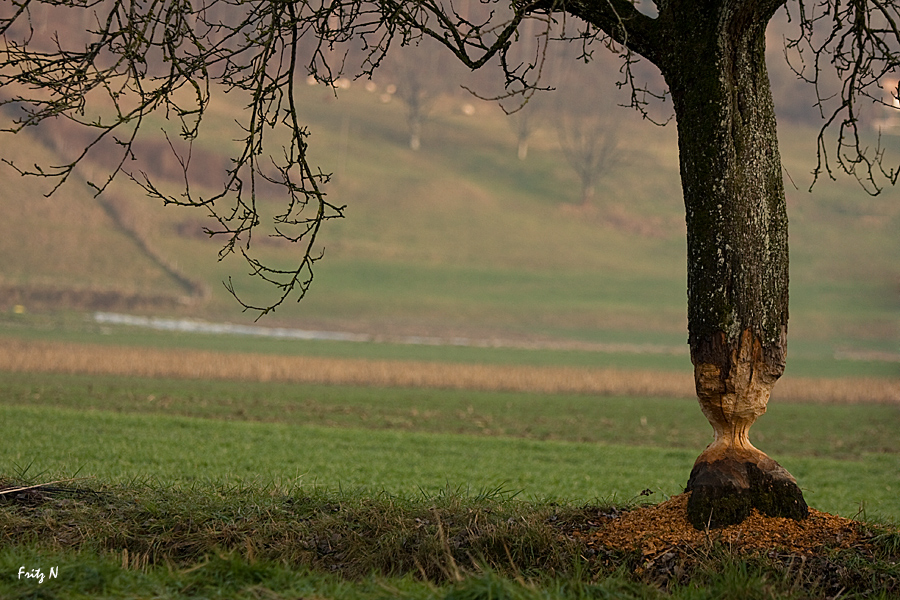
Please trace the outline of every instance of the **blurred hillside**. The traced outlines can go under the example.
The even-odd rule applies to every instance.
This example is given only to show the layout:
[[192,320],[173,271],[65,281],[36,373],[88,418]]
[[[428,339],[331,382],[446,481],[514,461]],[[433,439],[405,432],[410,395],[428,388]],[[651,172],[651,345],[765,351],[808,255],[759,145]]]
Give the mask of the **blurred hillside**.
[[[611,340],[682,345],[686,340],[684,223],[674,126],[656,127],[617,103],[628,102],[624,91],[615,91],[615,57],[556,79],[556,88],[513,115],[460,89],[459,84],[488,90],[490,73],[466,75],[451,65],[431,63],[426,47],[409,64],[427,65],[432,79],[415,84],[425,88],[418,128],[418,150],[411,149],[410,74],[401,60],[385,66],[372,81],[343,81],[337,92],[317,84],[297,89],[309,129],[313,163],[335,176],[326,189],[333,204],[347,204],[346,219],[327,224],[321,236],[324,253],[311,292],[303,302],[283,306],[261,324],[378,333],[587,341]],[[80,168],[80,176],[46,199],[47,181],[17,176],[8,165],[1,165],[0,308],[107,310],[249,322],[221,283],[233,276],[238,292],[253,301],[267,302],[275,292],[244,276],[248,268],[237,255],[217,260],[221,242],[202,233],[212,222],[202,211],[158,206],[123,176],[99,199],[83,182],[102,178],[116,157],[100,148]],[[792,258],[791,344],[802,352],[897,353],[900,336],[900,204],[896,189],[871,198],[850,178],[819,182],[810,194],[810,171],[815,165],[816,114],[812,91],[795,82],[774,51],[771,61],[791,222]],[[602,116],[616,126],[615,162],[595,179],[592,200],[585,203],[581,181],[561,149],[555,116],[567,102],[571,110]],[[191,151],[191,190],[211,196],[226,170],[240,132],[233,120],[245,106],[237,97],[215,97],[202,136]],[[88,139],[78,129],[60,123],[5,139],[5,155],[24,165],[65,163]],[[169,125],[162,118],[148,123],[131,169],[146,171],[163,187],[177,195],[183,174],[160,130]],[[283,242],[257,235],[252,247],[273,264],[288,265],[298,250]],[[881,141],[898,156],[900,137],[887,134]],[[276,210],[277,198],[264,198],[263,212]],[[664,105],[652,109],[665,119]],[[643,76],[658,85],[649,69]]]

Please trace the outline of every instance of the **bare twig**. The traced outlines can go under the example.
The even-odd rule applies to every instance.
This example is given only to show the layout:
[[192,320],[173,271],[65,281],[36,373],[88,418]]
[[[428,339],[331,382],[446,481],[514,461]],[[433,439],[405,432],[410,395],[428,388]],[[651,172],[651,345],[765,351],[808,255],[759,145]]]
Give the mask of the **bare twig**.
[[71,479],[67,479],[57,480],[40,484],[19,487],[0,489],[0,495],[4,495],[37,489],[44,488],[48,486],[64,483],[70,483],[76,481],[83,481],[91,478],[75,478]]

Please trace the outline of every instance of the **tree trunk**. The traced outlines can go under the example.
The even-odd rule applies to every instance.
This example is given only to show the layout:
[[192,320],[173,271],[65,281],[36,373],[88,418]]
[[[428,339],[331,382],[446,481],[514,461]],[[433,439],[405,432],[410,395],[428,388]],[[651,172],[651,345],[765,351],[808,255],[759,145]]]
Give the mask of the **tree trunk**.
[[409,148],[414,151],[418,151],[421,146],[421,136],[422,120],[419,114],[411,114],[408,120],[409,130]]
[[519,139],[517,149],[517,156],[519,160],[525,160],[528,154],[529,144],[528,139],[520,136]]
[[769,515],[802,519],[808,510],[793,476],[749,442],[749,428],[765,412],[771,389],[785,368],[788,309],[788,255],[786,207],[776,132],[776,121],[765,62],[765,26],[778,2],[721,2],[703,12],[683,10],[684,23],[673,23],[674,38],[661,66],[672,94],[678,126],[680,165],[687,222],[689,341],[700,407],[712,426],[716,437],[696,461],[686,488],[690,492],[689,517],[696,528],[723,526],[742,521],[753,507]]
[[581,204],[581,209],[589,209],[593,206],[593,202],[595,195],[595,187],[593,184],[591,177],[582,177]]

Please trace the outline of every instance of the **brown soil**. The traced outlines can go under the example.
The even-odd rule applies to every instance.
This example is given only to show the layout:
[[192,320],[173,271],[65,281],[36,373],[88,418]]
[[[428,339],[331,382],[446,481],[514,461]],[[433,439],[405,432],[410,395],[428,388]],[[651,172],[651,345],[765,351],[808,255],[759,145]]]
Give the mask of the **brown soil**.
[[690,494],[683,494],[656,505],[643,507],[617,515],[600,514],[597,521],[589,521],[580,528],[567,532],[570,536],[596,552],[608,550],[638,551],[648,561],[676,550],[704,549],[716,544],[727,547],[738,553],[749,553],[775,551],[798,555],[815,554],[825,548],[850,548],[863,543],[872,536],[863,523],[811,509],[808,518],[802,521],[765,516],[755,511],[743,523],[719,529],[702,531],[694,528],[687,519],[687,501]]

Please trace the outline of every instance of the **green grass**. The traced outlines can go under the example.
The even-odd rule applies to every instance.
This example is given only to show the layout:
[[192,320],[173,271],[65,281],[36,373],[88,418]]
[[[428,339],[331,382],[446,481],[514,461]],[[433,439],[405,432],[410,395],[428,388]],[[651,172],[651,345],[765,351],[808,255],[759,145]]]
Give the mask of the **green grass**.
[[[125,482],[141,478],[183,486],[192,483],[282,482],[328,489],[350,489],[368,493],[415,494],[420,490],[431,492],[447,487],[476,490],[502,487],[532,499],[574,499],[586,502],[599,498],[628,501],[647,488],[666,496],[680,493],[699,450],[654,448],[442,434],[235,422],[220,422],[172,417],[16,407],[3,407],[2,414],[12,443],[4,444],[2,463],[55,474],[97,477],[101,481]],[[891,519],[900,515],[896,476],[900,469],[900,456],[888,454],[864,455],[853,461],[775,455],[798,478],[811,506],[843,516],[855,516],[863,507],[868,518]]]
[[[283,598],[536,599],[639,598],[643,599],[746,598],[796,599],[825,596],[839,588],[844,598],[890,598],[900,586],[895,531],[873,526],[866,546],[840,552],[823,548],[811,556],[740,555],[715,544],[684,550],[674,547],[665,557],[649,558],[633,552],[600,549],[589,553],[568,534],[573,527],[622,509],[623,505],[524,502],[496,489],[472,494],[449,489],[408,498],[388,494],[364,495],[348,491],[332,492],[289,486],[201,485],[170,487],[144,483],[95,484],[91,487],[69,485],[0,501],[0,520],[6,544],[0,551],[0,593],[5,598]],[[22,568],[57,575],[41,583],[17,578]]]
[[[343,600],[393,600],[400,598],[427,600],[593,600],[598,599],[634,600],[769,599],[800,600],[810,596],[797,582],[801,578],[780,565],[764,566],[754,562],[734,560],[709,560],[698,568],[693,584],[673,586],[667,593],[646,582],[636,581],[621,573],[605,574],[599,581],[547,576],[531,579],[503,577],[492,571],[470,575],[460,582],[439,585],[404,577],[369,576],[353,582],[332,575],[301,569],[289,568],[274,562],[255,561],[250,564],[230,554],[216,555],[182,573],[157,567],[143,570],[122,570],[115,559],[65,554],[35,553],[24,558],[62,566],[58,580],[49,581],[40,589],[47,597],[62,598],[226,598],[237,599],[339,598]],[[34,586],[0,582],[0,589],[9,600],[34,597]],[[0,568],[15,573],[23,560],[22,555],[0,555]],[[841,596],[848,598],[891,598],[889,591],[874,591]]]
[[[126,377],[0,373],[0,405],[193,417],[230,421],[252,421],[278,424],[487,436],[691,450],[697,451],[710,441],[712,431],[694,399],[646,398],[606,396],[363,387],[130,378]],[[753,440],[774,455],[860,460],[868,454],[897,454],[896,432],[900,427],[900,408],[890,405],[789,404],[772,400],[765,415],[753,426]]]
[[[11,440],[0,452],[2,463],[58,474],[80,473],[119,482],[142,477],[184,484],[196,481],[287,481],[333,489],[340,487],[405,494],[451,486],[475,489],[503,486],[531,498],[633,498],[646,487],[668,496],[681,492],[695,457],[710,439],[710,429],[694,401],[682,400],[312,386],[7,374],[0,379],[5,437]],[[864,509],[870,518],[896,519],[900,514],[898,497],[900,458],[894,441],[900,418],[897,406],[773,404],[753,430],[753,441],[797,476],[812,506],[849,517]]]
[[[181,572],[158,566],[141,570],[123,569],[119,560],[101,555],[69,552],[13,551],[8,549],[0,553],[0,567],[4,575],[0,582],[0,592],[6,600],[41,598],[82,598],[86,599],[151,598],[162,600],[172,598],[227,598],[236,600],[265,598],[338,598],[350,600],[387,600],[400,597],[426,599],[436,599],[444,596],[435,585],[408,578],[368,577],[361,581],[351,582],[334,575],[286,566],[274,561],[248,563],[226,553],[213,555],[208,559]],[[23,563],[60,566],[57,579],[46,579],[44,584],[14,579]],[[49,573],[49,567],[44,567],[44,574]]]
[[[322,340],[289,340],[266,337],[168,332],[128,326],[99,325],[91,321],[91,315],[57,314],[22,315],[0,315],[0,333],[3,337],[33,340],[53,340],[77,343],[106,344],[139,347],[183,349],[252,353],[267,355],[429,361],[471,364],[548,366],[614,367],[643,369],[691,371],[686,343],[681,346],[681,336],[671,339],[672,345],[665,345],[666,352],[614,352],[518,348],[379,342],[346,342]],[[651,345],[660,344],[659,340],[641,339],[611,335],[597,341],[606,344]],[[890,373],[878,362],[870,364],[850,364],[851,372]]]
[[635,497],[648,487],[670,495],[680,492],[695,455],[689,450],[644,449],[629,447],[382,430],[364,430],[270,423],[223,422],[154,415],[125,415],[103,411],[89,412],[28,407],[2,407],[5,430],[17,440],[3,449],[2,464],[28,466],[32,470],[97,477],[102,481],[124,482],[142,478],[184,486],[193,482],[258,483],[284,482],[333,490],[346,489],[414,496],[420,490],[435,491],[446,487],[479,490],[501,486],[530,498],[591,498],[612,496],[625,500]]
[[[33,494],[0,497],[0,598],[223,598],[460,599],[505,598],[522,600],[756,598],[787,600],[823,597],[841,588],[845,598],[889,598],[900,589],[897,532],[900,457],[893,443],[900,413],[896,406],[774,405],[754,428],[755,440],[796,476],[811,507],[871,521],[877,537],[865,547],[839,552],[823,549],[798,565],[792,555],[740,556],[720,547],[680,551],[655,562],[632,552],[587,552],[563,532],[570,523],[590,522],[591,515],[680,492],[694,459],[710,433],[694,401],[683,400],[258,384],[0,373],[0,421],[5,442],[0,448],[3,478],[28,484],[69,477],[80,478]],[[17,578],[20,567],[59,573],[42,584]]]

